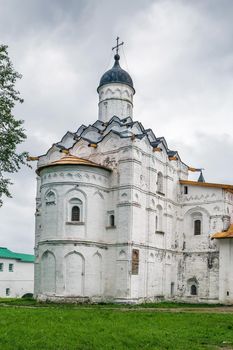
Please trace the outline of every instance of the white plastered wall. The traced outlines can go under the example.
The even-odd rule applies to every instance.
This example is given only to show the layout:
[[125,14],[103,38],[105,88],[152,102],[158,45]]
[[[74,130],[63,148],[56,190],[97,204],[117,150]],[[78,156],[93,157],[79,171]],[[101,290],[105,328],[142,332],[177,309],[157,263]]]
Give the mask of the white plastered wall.
[[[3,271],[0,271],[0,297],[7,297],[6,292],[7,287],[10,289],[9,296],[13,298],[16,297],[21,297],[27,293],[33,293],[34,287],[34,264],[29,262],[23,262],[19,260],[11,259],[0,258],[0,261],[3,265]],[[13,264],[13,272],[9,271],[9,264]]]

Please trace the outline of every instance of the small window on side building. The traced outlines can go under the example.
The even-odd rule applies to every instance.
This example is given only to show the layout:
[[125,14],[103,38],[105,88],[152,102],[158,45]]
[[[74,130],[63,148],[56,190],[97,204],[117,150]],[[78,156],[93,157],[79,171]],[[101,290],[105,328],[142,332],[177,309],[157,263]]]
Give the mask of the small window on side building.
[[11,262],[9,265],[9,272],[13,272],[14,268],[14,266]]
[[184,194],[187,195],[188,193],[188,186],[184,186]]
[[6,288],[6,296],[9,296],[10,294],[10,288]]
[[4,267],[3,263],[0,263],[0,271],[3,271],[3,265]]

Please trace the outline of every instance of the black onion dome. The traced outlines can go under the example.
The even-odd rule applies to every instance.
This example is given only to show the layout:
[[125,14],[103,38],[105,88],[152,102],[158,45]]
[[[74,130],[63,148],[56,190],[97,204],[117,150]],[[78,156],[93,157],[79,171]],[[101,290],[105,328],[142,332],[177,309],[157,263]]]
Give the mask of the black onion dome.
[[120,67],[119,60],[120,60],[120,56],[117,54],[114,56],[115,62],[112,68],[103,74],[103,75],[100,80],[99,87],[97,88],[97,92],[98,91],[100,87],[107,84],[116,83],[122,83],[127,85],[133,88],[134,92],[135,92],[132,79],[128,73]]

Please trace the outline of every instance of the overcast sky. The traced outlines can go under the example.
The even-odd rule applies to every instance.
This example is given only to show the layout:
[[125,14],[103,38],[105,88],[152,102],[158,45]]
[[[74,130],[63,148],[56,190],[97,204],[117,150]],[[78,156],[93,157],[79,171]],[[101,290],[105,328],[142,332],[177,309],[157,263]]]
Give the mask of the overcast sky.
[[[0,43],[9,45],[9,54],[15,67],[23,76],[17,87],[26,102],[15,108],[15,117],[25,120],[25,127],[28,139],[20,148],[35,156],[45,153],[52,144],[60,140],[67,130],[76,131],[82,122],[87,125],[94,122],[98,118],[97,109],[98,98],[96,90],[101,76],[113,63],[112,47],[117,35],[125,42],[124,50],[121,54],[121,66],[131,74],[136,91],[134,99],[134,120],[139,120],[147,128],[152,128],[156,136],[164,136],[170,148],[178,151],[183,161],[190,166],[205,168],[204,175],[207,182],[233,183],[233,163],[232,159],[233,141],[233,40],[233,0],[227,0],[88,0],[0,0]],[[24,168],[13,177],[14,184],[11,188],[13,199],[4,199],[4,204],[0,211],[0,245],[16,251],[32,253],[34,244],[35,178],[34,170]]]

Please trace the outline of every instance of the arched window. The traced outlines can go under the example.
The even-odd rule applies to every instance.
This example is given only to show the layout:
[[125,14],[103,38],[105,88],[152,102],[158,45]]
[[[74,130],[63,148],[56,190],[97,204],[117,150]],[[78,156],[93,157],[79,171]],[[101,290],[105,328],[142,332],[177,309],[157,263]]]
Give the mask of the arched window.
[[84,222],[84,209],[83,202],[78,198],[72,198],[69,200],[68,213],[68,222]]
[[203,213],[200,211],[196,211],[192,213],[190,217],[191,219],[192,231],[191,231],[193,235],[200,235],[204,232],[203,225]]
[[197,289],[196,285],[192,284],[191,287],[190,294],[193,295],[197,295]]
[[163,175],[160,171],[157,176],[157,192],[164,194],[163,193]]
[[195,220],[194,221],[194,235],[200,235],[201,233],[201,220],[199,219]]
[[109,218],[109,223],[111,227],[115,226],[115,219],[114,215],[110,215]]
[[73,206],[72,209],[71,217],[71,221],[80,221],[80,208],[77,206]]

